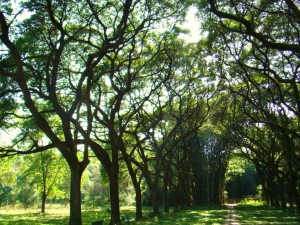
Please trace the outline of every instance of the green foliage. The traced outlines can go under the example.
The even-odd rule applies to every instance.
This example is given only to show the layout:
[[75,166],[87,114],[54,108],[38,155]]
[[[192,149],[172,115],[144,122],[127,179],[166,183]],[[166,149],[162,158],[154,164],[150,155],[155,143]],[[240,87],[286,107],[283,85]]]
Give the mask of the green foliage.
[[260,200],[261,201],[262,201],[264,196],[263,193],[263,189],[262,185],[258,185],[257,188],[257,192],[256,199]]
[[[266,1],[253,2],[224,0],[220,1],[208,1],[208,7],[213,14],[205,16],[204,29],[208,31],[207,42],[210,47],[212,60],[219,78],[223,83],[224,92],[229,94],[227,107],[220,111],[222,124],[230,131],[232,141],[236,143],[238,148],[242,150],[239,154],[246,158],[254,164],[265,192],[266,198],[272,206],[285,208],[288,194],[285,187],[294,184],[294,196],[300,196],[296,186],[295,175],[299,173],[299,166],[294,166],[299,159],[298,154],[299,126],[299,108],[297,104],[299,97],[299,90],[298,79],[294,72],[299,66],[299,55],[294,53],[299,52],[300,44],[294,40],[299,40],[298,23],[294,18],[298,18],[298,8],[293,2],[279,1],[274,2]],[[240,173],[240,167],[230,169],[228,179],[231,173]],[[238,161],[234,165],[241,165]],[[246,183],[250,184],[248,178]],[[300,209],[298,198],[298,209]],[[289,16],[285,13],[289,12]]]
[[5,185],[0,183],[0,208],[5,205],[12,205],[14,204],[13,199],[12,187],[8,186]]
[[20,182],[19,181],[19,185],[18,192],[16,197],[18,202],[20,202],[23,206],[25,208],[31,207],[37,202],[38,198],[38,194],[35,190],[34,186],[31,184],[24,183],[24,181]]
[[248,162],[245,158],[237,156],[233,156],[229,161],[229,164],[228,169],[226,173],[226,186],[227,196],[230,200],[230,198],[237,199],[245,198],[246,196],[257,197],[258,176],[254,166],[254,164]]
[[90,163],[85,172],[82,179],[82,188],[83,204],[86,206],[92,207],[93,208],[101,206],[108,205],[109,203],[109,184],[107,178],[102,179],[105,175],[101,174],[106,172],[101,168],[103,168],[99,163],[97,160],[96,162],[94,162]]
[[128,171],[125,164],[121,163],[123,164],[120,164],[120,179],[119,183],[120,191],[120,205],[123,206],[134,206],[135,204],[135,194],[133,185],[129,175],[128,176]]
[[236,204],[239,206],[266,206],[266,203],[263,201],[259,199],[245,198],[244,198],[239,202]]
[[244,172],[245,174],[245,165],[247,164],[247,160],[241,157],[231,157],[231,159],[229,161],[228,168],[226,174],[226,180],[232,180],[234,176],[243,174]]
[[[274,193],[263,193],[275,196],[279,188],[284,199],[286,186],[293,184],[295,197],[299,195],[299,101],[299,48],[298,9],[293,8],[288,1],[211,1],[203,0],[182,2],[170,0],[157,1],[56,1],[24,1],[20,6],[23,12],[30,11],[28,18],[22,20],[11,6],[12,2],[6,1],[1,5],[1,14],[0,99],[0,126],[7,131],[18,128],[10,150],[4,145],[3,154],[14,154],[27,150],[31,152],[56,147],[67,161],[69,166],[80,176],[89,162],[91,150],[104,165],[95,164],[88,168],[82,179],[83,201],[85,205],[95,207],[109,202],[109,180],[106,172],[114,172],[119,175],[120,197],[122,205],[134,204],[134,194],[128,170],[145,192],[145,196],[149,196],[149,190],[156,190],[160,203],[164,192],[163,200],[182,207],[204,199],[221,203],[227,166],[226,180],[245,190],[249,188],[255,192],[255,167],[266,189]],[[56,152],[43,152],[14,161],[20,165],[11,182],[7,179],[13,167],[4,160],[1,166],[0,187],[1,205],[10,200],[14,194],[19,202],[27,207],[33,204],[39,196],[45,194],[52,199],[70,199],[70,173]],[[176,26],[185,15],[186,6],[198,5],[205,37],[197,44],[186,44],[177,37],[185,31]],[[190,219],[180,216],[170,223],[196,223],[200,219],[191,212]],[[233,148],[242,149],[239,153],[249,160],[237,157],[229,158]],[[154,223],[163,222],[163,218],[156,217]],[[286,205],[282,199],[282,208]],[[210,9],[215,15],[208,13]],[[81,201],[77,199],[75,206]]]
[[[18,157],[10,158],[1,158],[2,164],[1,163],[2,175],[0,181],[1,190],[0,201],[0,205],[16,205],[18,202],[27,208],[33,206],[41,199],[42,194],[44,191],[49,199],[55,199],[66,198],[66,195],[69,191],[69,178],[65,179],[64,175],[68,174],[67,166],[60,156],[50,151],[17,158]],[[63,183],[67,183],[67,189],[63,189]]]

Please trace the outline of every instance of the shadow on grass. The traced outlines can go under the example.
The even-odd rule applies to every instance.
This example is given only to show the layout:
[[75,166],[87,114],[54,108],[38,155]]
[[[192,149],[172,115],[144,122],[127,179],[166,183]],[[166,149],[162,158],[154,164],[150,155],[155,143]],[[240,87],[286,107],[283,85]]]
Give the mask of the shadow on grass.
[[260,206],[250,206],[244,205],[246,206],[236,206],[236,213],[238,214],[239,218],[240,224],[246,225],[247,224],[251,225],[253,224],[274,225],[296,225],[300,224],[300,219],[299,214],[296,214],[288,211],[280,210],[276,210],[268,207]]
[[154,224],[175,225],[183,225],[181,224],[187,225],[202,224],[213,225],[217,225],[224,224],[224,218],[226,217],[227,213],[228,212],[226,207],[197,207],[193,208],[188,208],[182,211],[163,215],[162,216],[149,219],[136,223],[141,225],[144,224],[150,225]]

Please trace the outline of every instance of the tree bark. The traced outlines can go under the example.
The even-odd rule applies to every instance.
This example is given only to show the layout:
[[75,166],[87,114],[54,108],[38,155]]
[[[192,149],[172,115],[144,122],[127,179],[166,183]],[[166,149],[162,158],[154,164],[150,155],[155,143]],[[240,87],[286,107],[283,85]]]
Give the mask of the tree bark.
[[296,205],[297,212],[300,213],[300,198],[299,193],[297,189],[297,179],[294,177],[296,177],[294,173],[292,173],[292,175],[290,179],[290,180],[292,195],[294,197]]
[[158,215],[159,213],[158,201],[157,196],[157,187],[158,181],[156,176],[158,176],[157,172],[157,170],[155,175],[152,181],[150,173],[148,169],[145,169],[144,171],[144,175],[148,186],[150,190],[150,194],[152,209],[152,215]]
[[71,173],[71,177],[70,194],[70,212],[69,225],[82,225],[81,203],[81,180],[82,174],[84,169],[83,169],[76,163],[75,165],[69,164]]
[[47,195],[45,191],[45,189],[42,194],[42,202],[41,209],[41,213],[45,213],[45,209],[46,203]]
[[119,193],[119,182],[118,178],[119,172],[119,168],[118,159],[113,156],[112,159],[111,169],[109,175],[108,173],[110,184],[110,191],[111,211],[111,224],[116,225],[122,224],[121,223],[120,218]]
[[164,169],[163,184],[163,199],[164,211],[165,213],[169,213],[169,189],[171,184],[171,180],[170,165],[170,161],[167,163],[166,164]]
[[163,195],[164,213],[165,211],[165,213],[169,213],[169,192],[168,187],[169,189],[169,184],[167,180],[164,180]]
[[141,220],[143,216],[142,211],[142,197],[140,185],[139,183],[135,188],[135,192],[136,196],[135,201],[136,199],[136,219],[137,221]]
[[151,188],[151,197],[152,209],[153,215],[158,215],[159,213],[158,201],[158,197],[157,189],[154,184]]
[[122,152],[129,174],[131,178],[132,183],[134,187],[135,193],[136,214],[136,216],[135,216],[137,221],[142,219],[142,196],[141,192],[140,183],[137,178],[137,174],[134,170],[132,166],[132,164],[128,155],[126,152],[125,148],[122,148]]
[[142,197],[140,185],[140,181],[139,183],[136,176],[136,174],[133,169],[131,163],[128,159],[129,158],[125,157],[125,161],[127,165],[128,170],[131,178],[132,183],[134,187],[135,192],[135,196],[136,212],[136,216],[135,216],[137,221],[142,219]]

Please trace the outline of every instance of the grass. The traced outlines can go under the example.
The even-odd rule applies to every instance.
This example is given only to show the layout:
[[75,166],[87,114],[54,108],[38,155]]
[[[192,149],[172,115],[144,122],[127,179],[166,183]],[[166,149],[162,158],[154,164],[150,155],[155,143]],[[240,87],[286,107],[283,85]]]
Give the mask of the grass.
[[[175,225],[183,225],[181,224],[190,225],[198,224],[211,225],[218,225],[225,224],[225,219],[228,213],[228,209],[225,207],[205,206],[207,207],[199,207],[187,208],[181,211],[168,214],[162,214],[160,217],[148,218],[147,215],[150,211],[150,208],[145,208],[145,220],[138,222],[132,224],[138,225],[152,225],[156,224],[168,225],[166,224]],[[47,213],[43,214],[39,213],[38,209],[34,210],[22,210],[18,209],[0,210],[0,224],[5,225],[68,225],[68,208],[60,209],[48,209]],[[278,224],[282,225],[286,224],[293,225],[300,224],[300,219],[299,214],[292,213],[288,211],[270,209],[261,205],[239,205],[235,207],[235,212],[238,216],[237,219],[241,225],[260,224],[269,225]],[[109,221],[109,212],[104,208],[101,210],[84,210],[82,213],[83,225],[91,225],[92,222],[97,220],[104,219],[107,225]],[[134,207],[121,207],[121,215],[127,215],[132,218],[134,218]]]
[[268,207],[262,206],[242,205],[236,207],[236,212],[238,216],[238,220],[242,222],[239,224],[248,225],[253,224],[274,225],[296,225],[300,224],[300,218],[299,214],[284,210],[278,210],[272,209]]
[[[185,210],[179,212],[167,214],[162,214],[161,216],[152,218],[148,218],[147,215],[151,210],[146,208],[144,213],[145,217],[145,220],[139,222],[133,223],[139,225],[145,224],[149,225],[156,224],[170,224],[174,225],[191,224],[200,224],[219,225],[224,223],[224,219],[227,215],[227,211],[226,207],[196,207],[194,208],[189,208]],[[33,225],[31,224],[39,225],[68,225],[68,209],[57,209],[49,210],[44,214],[39,213],[38,210],[21,210],[19,209],[15,210],[9,209],[11,210],[0,210],[0,225]],[[105,223],[103,224],[109,224],[109,213],[104,209],[103,209],[99,211],[83,211],[82,213],[83,225],[91,225],[92,221],[100,220],[104,219]],[[134,218],[134,207],[121,207],[121,215],[127,215],[131,218]]]
[[40,211],[32,209],[29,210],[15,209],[13,210],[1,210],[0,213],[0,224],[3,225],[33,225],[31,224],[40,225],[52,225],[56,224],[59,225],[59,224],[63,225],[68,224],[68,210],[61,209],[49,210],[48,211],[48,212],[44,214],[38,212]]
[[[50,209],[46,210],[46,213],[39,213],[39,209],[33,210],[35,209],[24,210],[20,209],[0,210],[0,224],[3,225],[33,225],[31,224],[38,225],[67,225],[69,218],[69,211],[68,207],[64,208],[60,208]],[[110,214],[104,209],[102,210],[94,211],[90,210],[86,210],[82,211],[82,215],[83,225],[91,225],[92,222],[98,220],[103,219],[108,222],[104,224],[108,224]]]
[[161,224],[168,225],[166,224],[175,225],[183,225],[181,224],[189,225],[200,224],[215,225],[219,225],[224,224],[224,221],[227,214],[227,208],[225,207],[216,207],[210,206],[212,207],[198,207],[188,208],[184,210],[178,212],[167,214],[163,214],[162,216],[149,219],[143,221],[135,223],[140,225],[144,224],[151,225],[157,224]]
[[248,200],[244,198],[235,208],[236,212],[238,215],[239,222],[240,220],[243,225],[251,224],[276,225],[293,225],[300,224],[300,214],[286,210],[275,209],[265,206],[265,202],[252,199]]

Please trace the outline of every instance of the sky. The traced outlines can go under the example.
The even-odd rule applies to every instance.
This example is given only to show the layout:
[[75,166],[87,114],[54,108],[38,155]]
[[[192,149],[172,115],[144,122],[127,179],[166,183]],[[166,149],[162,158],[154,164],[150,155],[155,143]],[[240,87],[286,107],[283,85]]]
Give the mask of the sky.
[[190,34],[186,35],[180,35],[179,37],[191,43],[199,41],[201,35],[200,34],[200,24],[199,20],[196,15],[197,11],[197,8],[193,6],[191,6],[188,10],[186,18],[186,23],[185,21],[182,25],[182,27],[190,30]]
[[[183,34],[179,36],[181,38],[191,43],[198,42],[200,38],[201,34],[200,33],[200,25],[199,18],[197,18],[196,14],[198,10],[197,9],[195,6],[192,6],[188,8],[188,11],[185,19],[187,20],[182,24],[181,28],[182,27],[190,30],[190,34],[186,34],[186,35]],[[19,1],[17,0],[11,0],[11,1],[13,8],[17,8]],[[29,14],[23,12],[22,17],[22,19],[29,17]]]

